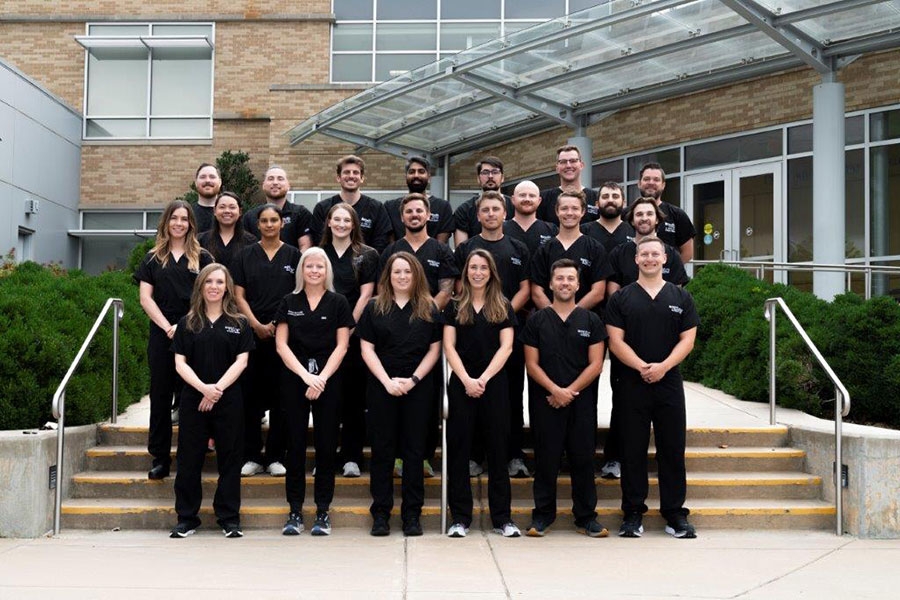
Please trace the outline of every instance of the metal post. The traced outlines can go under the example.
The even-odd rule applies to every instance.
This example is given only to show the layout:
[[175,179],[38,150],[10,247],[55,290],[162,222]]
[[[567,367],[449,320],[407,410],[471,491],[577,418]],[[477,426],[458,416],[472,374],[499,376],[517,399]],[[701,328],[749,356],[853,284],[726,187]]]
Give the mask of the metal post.
[[[822,83],[813,87],[813,256],[815,264],[845,264],[845,165],[844,84],[835,81],[834,73],[823,76]],[[842,284],[840,272],[813,272],[813,290],[816,296],[830,301],[841,292]]]
[[119,340],[119,327],[123,311],[121,306],[117,303],[114,304],[113,323],[112,377],[112,405],[111,424],[117,424],[118,385]]
[[65,400],[65,393],[64,390],[60,397],[59,404],[59,413],[57,433],[57,454],[56,458],[57,472],[55,495],[55,502],[53,532],[54,536],[59,535],[61,523],[62,477],[63,470],[62,465],[64,454],[64,442],[65,412],[64,406]]
[[836,512],[836,535],[842,536],[842,487],[843,483],[842,448],[842,414],[844,402],[844,398],[837,385],[835,385],[835,471],[834,476]]
[[776,425],[776,315],[777,309],[776,305],[772,304],[767,307],[770,324],[769,357],[769,368],[770,372],[769,381],[770,403],[770,425]]

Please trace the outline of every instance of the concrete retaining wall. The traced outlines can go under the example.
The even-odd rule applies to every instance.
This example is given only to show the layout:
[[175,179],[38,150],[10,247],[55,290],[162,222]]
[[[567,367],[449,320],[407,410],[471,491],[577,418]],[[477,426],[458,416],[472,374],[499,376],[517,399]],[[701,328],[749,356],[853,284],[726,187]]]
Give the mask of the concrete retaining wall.
[[[49,467],[56,463],[57,432],[53,431],[24,432],[17,430],[0,432],[0,507],[0,537],[31,538],[41,536],[52,530],[55,491],[49,488]],[[83,470],[86,450],[97,445],[97,425],[66,428],[63,480],[58,483],[62,485],[63,498],[67,498],[72,475]]]

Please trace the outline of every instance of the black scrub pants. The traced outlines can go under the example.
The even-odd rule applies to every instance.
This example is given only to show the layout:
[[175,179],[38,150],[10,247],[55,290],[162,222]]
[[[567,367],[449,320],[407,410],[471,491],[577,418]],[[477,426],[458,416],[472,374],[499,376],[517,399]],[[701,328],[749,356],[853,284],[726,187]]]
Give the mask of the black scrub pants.
[[151,323],[147,351],[150,374],[150,412],[148,446],[148,451],[153,458],[153,466],[162,465],[169,467],[171,461],[172,439],[172,426],[171,413],[173,406],[173,395],[180,394],[184,385],[182,380],[176,371],[174,354],[171,350],[172,341],[161,328]]
[[404,463],[401,487],[402,493],[401,517],[404,523],[413,517],[419,518],[424,501],[424,475],[421,467],[425,452],[428,421],[434,401],[433,373],[429,373],[405,396],[390,396],[378,380],[370,375],[367,390],[368,413],[371,426],[372,455],[371,466],[370,492],[372,496],[370,511],[373,517],[389,518],[394,503],[393,484],[393,464],[396,450]]
[[659,383],[647,384],[635,373],[627,373],[620,380],[622,396],[621,408],[622,472],[621,484],[622,494],[622,509],[626,514],[632,512],[643,513],[647,511],[646,499],[648,494],[648,450],[651,422],[656,445],[660,494],[660,512],[664,518],[669,519],[677,515],[686,515],[690,512],[683,507],[686,495],[685,453],[686,423],[684,391],[680,373],[669,372]]
[[494,527],[498,528],[511,521],[510,513],[511,491],[507,465],[508,460],[509,416],[508,388],[506,378],[502,372],[488,382],[485,392],[480,398],[473,398],[466,395],[464,386],[455,374],[451,376],[448,387],[450,405],[447,425],[449,486],[449,505],[453,522],[460,523],[468,528],[472,523],[473,499],[468,464],[473,439],[480,438],[487,453],[489,478],[488,483],[488,494],[491,519]]
[[340,379],[331,377],[324,393],[316,400],[308,400],[305,396],[307,387],[300,377],[286,370],[282,380],[282,407],[286,419],[287,447],[285,490],[291,512],[301,513],[305,497],[306,481],[305,473],[307,440],[310,410],[313,416],[316,471],[314,481],[314,498],[317,511],[328,511],[334,496],[339,418]]
[[202,499],[201,473],[207,451],[207,444],[210,437],[216,440],[216,458],[219,476],[213,503],[215,513],[220,526],[230,523],[239,524],[241,499],[240,494],[240,485],[243,450],[243,404],[240,393],[226,395],[208,412],[198,412],[200,399],[195,393],[181,395],[177,461],[177,472],[174,485],[175,497],[175,507],[179,522],[197,522]]
[[532,512],[532,519],[549,526],[555,521],[557,510],[557,482],[564,450],[568,458],[572,485],[573,514],[576,526],[581,526],[596,518],[597,495],[595,486],[593,456],[596,445],[597,403],[597,387],[596,383],[581,391],[567,407],[553,408],[546,400],[547,392],[530,380],[529,393],[529,403],[532,429],[534,437],[535,465],[533,491],[535,506]]
[[610,370],[611,404],[610,424],[603,450],[605,462],[616,461],[621,462],[622,431],[621,416],[621,396],[620,381],[625,367],[610,352]]
[[360,344],[360,338],[351,335],[347,353],[336,376],[332,380],[338,379],[341,383],[342,389],[340,396],[341,429],[340,434],[340,463],[354,462],[362,468],[363,462],[363,450],[366,438],[366,388],[367,370],[361,357]]
[[[247,373],[242,381],[244,394],[245,428],[244,447],[244,462],[251,461],[256,462],[266,467],[274,462],[285,462],[286,436],[283,412],[281,408],[279,388],[282,374],[283,362],[276,352],[274,338],[263,340],[256,338],[256,349],[250,352]],[[269,410],[269,429],[265,446],[265,455],[263,455],[262,429],[261,420],[266,410]]]

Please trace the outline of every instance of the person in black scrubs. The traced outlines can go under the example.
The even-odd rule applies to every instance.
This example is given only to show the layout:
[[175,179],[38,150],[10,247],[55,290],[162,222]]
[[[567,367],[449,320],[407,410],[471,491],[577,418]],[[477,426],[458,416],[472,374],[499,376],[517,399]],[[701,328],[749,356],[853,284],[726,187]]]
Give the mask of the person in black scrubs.
[[197,201],[193,208],[197,226],[198,235],[206,232],[213,226],[214,218],[214,208],[215,202],[220,193],[222,182],[220,173],[217,166],[207,163],[202,163],[198,168],[195,174],[194,187],[198,195]]
[[606,537],[609,531],[596,520],[597,494],[595,484],[593,459],[596,440],[598,379],[602,369],[606,331],[598,315],[575,304],[579,283],[578,264],[568,258],[555,261],[550,270],[550,285],[554,300],[549,307],[536,311],[528,321],[522,333],[527,371],[529,376],[529,402],[532,430],[534,435],[535,471],[533,489],[535,506],[527,535],[534,537],[542,537],[555,520],[557,511],[557,480],[564,450],[569,460],[575,526],[577,531],[592,537]]
[[609,255],[616,246],[633,239],[634,235],[633,227],[622,219],[625,203],[623,190],[619,184],[613,181],[607,181],[602,184],[597,202],[600,217],[595,221],[591,221],[581,225],[581,232],[600,241]]
[[559,234],[541,246],[532,258],[532,284],[531,289],[532,299],[538,310],[550,306],[550,279],[551,265],[563,258],[574,260],[579,267],[580,282],[575,299],[578,306],[589,310],[594,309],[604,297],[607,278],[611,272],[605,251],[602,245],[594,239],[582,234],[580,230],[580,223],[585,211],[586,201],[583,194],[564,192],[558,196],[556,211],[560,226]]
[[581,183],[581,174],[585,166],[580,151],[577,146],[567,144],[556,149],[556,171],[559,178],[559,186],[541,191],[541,202],[538,208],[538,219],[559,225],[559,220],[556,210],[556,206],[559,196],[565,192],[581,194],[586,198],[586,208],[581,220],[583,224],[597,219],[599,215],[597,203],[598,193],[591,188],[583,187]]
[[[426,158],[419,156],[412,156],[407,159],[405,170],[406,174],[406,181],[409,193],[418,193],[428,196],[430,211],[429,219],[426,227],[428,235],[446,244],[454,230],[453,217],[453,211],[449,202],[441,198],[426,193],[430,179],[430,164]],[[403,197],[385,201],[384,205],[391,222],[393,239],[396,241],[405,235],[405,230],[400,211],[400,207]]]
[[[275,349],[276,312],[282,299],[294,289],[296,268],[300,258],[300,250],[280,240],[283,223],[280,210],[275,205],[265,205],[258,215],[258,226],[261,236],[260,241],[245,248],[234,262],[233,275],[235,283],[237,304],[250,323],[256,338],[256,349],[251,353],[247,376],[243,380],[245,392],[245,421],[244,464],[241,471],[241,476],[252,476],[265,470],[272,476],[283,476],[287,473],[284,464],[286,447],[284,417],[280,404],[279,382],[283,364]],[[269,430],[263,456],[262,449],[261,420],[266,410],[269,410]]]
[[657,163],[647,163],[642,166],[639,175],[638,188],[642,197],[649,197],[653,198],[666,217],[658,226],[657,235],[664,242],[678,249],[682,261],[685,265],[693,259],[694,251],[694,239],[696,232],[693,224],[684,210],[661,199],[666,186],[666,175],[661,165]]
[[[330,209],[326,218],[326,226],[322,239],[322,247],[330,261],[334,275],[334,290],[346,298],[351,308],[354,323],[358,321],[366,305],[374,294],[378,270],[379,255],[374,249],[363,243],[358,216],[350,205],[341,202]],[[340,459],[343,477],[360,477],[366,433],[365,411],[366,369],[361,357],[359,338],[351,335],[346,356],[342,362],[338,376],[341,380],[341,446]]]
[[[372,449],[370,492],[373,499],[370,511],[373,517],[372,536],[385,536],[390,534],[390,515],[393,505],[392,465],[397,447],[406,465],[422,464],[424,458],[428,416],[434,403],[434,387],[431,382],[432,370],[440,354],[441,320],[428,289],[423,270],[415,256],[406,252],[398,252],[388,259],[380,279],[381,293],[366,306],[355,332],[361,339],[362,356],[370,372],[367,390],[368,413],[371,425]],[[402,496],[401,515],[404,536],[422,536],[420,519],[424,498],[424,477],[421,468],[404,468],[402,476]]]
[[303,531],[302,509],[305,496],[306,442],[310,411],[313,415],[316,468],[314,486],[316,518],[310,533],[315,536],[330,535],[331,523],[328,512],[334,496],[338,430],[339,426],[340,378],[332,377],[337,371],[346,353],[351,329],[354,323],[348,302],[343,296],[334,292],[331,264],[323,248],[313,247],[304,252],[297,269],[296,288],[282,300],[276,315],[276,348],[286,367],[282,372],[282,406],[286,416],[288,444],[285,487],[290,513],[282,531],[283,535],[297,535]]
[[140,285],[140,304],[151,321],[148,343],[148,364],[150,371],[150,412],[148,450],[153,459],[148,478],[155,480],[169,476],[171,460],[173,394],[179,394],[183,383],[176,372],[174,358],[170,348],[179,320],[188,312],[194,281],[200,270],[213,261],[209,253],[202,249],[196,238],[196,227],[191,206],[184,201],[176,200],[167,205],[159,221],[155,246],[145,255],[133,277]]
[[209,230],[200,234],[199,239],[201,247],[209,251],[216,261],[230,269],[234,257],[240,253],[244,247],[257,241],[255,236],[244,230],[242,221],[240,200],[237,195],[229,191],[224,191],[216,198],[213,209],[214,219]]
[[[504,367],[512,352],[515,318],[512,306],[504,296],[497,267],[491,253],[483,249],[471,249],[464,263],[462,284],[458,298],[446,308],[443,345],[452,374],[448,383],[449,413],[447,424],[449,485],[449,503],[452,519],[448,533],[449,537],[465,537],[472,522],[473,502],[468,461],[474,436],[479,436],[486,451],[489,471],[488,491],[490,514],[495,532],[507,537],[519,537],[520,531],[511,518],[510,504],[511,498],[509,475],[507,471],[509,427],[509,387]],[[502,210],[502,198],[496,204]]]
[[[500,192],[504,178],[502,161],[496,156],[486,156],[476,163],[475,170],[481,193],[476,194],[459,205],[453,214],[454,232],[454,244],[458,246],[471,237],[481,232],[481,226],[477,218],[475,203],[483,192],[492,191]],[[514,213],[513,207],[510,199],[504,196],[507,206],[506,219],[511,219]]]
[[214,263],[205,267],[197,277],[191,300],[191,310],[179,322],[172,345],[175,356],[176,369],[185,382],[182,393],[177,459],[178,469],[174,484],[177,524],[170,533],[171,538],[182,538],[192,534],[200,524],[198,515],[202,499],[201,472],[205,457],[207,439],[214,436],[217,441],[216,457],[219,476],[213,504],[218,523],[227,538],[243,537],[240,522],[240,472],[242,456],[243,407],[241,386],[236,382],[248,363],[248,356],[254,345],[252,332],[245,318],[239,313],[234,297],[233,281],[227,269],[222,264]]
[[532,181],[526,180],[516,185],[512,197],[514,216],[503,223],[503,233],[525,243],[532,257],[539,247],[556,236],[560,230],[557,225],[538,219],[536,215],[541,199],[538,187]]
[[262,190],[266,198],[265,203],[252,209],[244,215],[243,220],[244,229],[260,239],[261,236],[259,222],[261,211],[269,204],[276,206],[281,212],[283,225],[280,236],[282,241],[299,249],[301,252],[312,245],[310,229],[312,218],[311,212],[301,205],[287,201],[287,195],[291,187],[286,172],[278,166],[272,166],[266,171],[262,184]]
[[619,382],[622,436],[622,509],[625,517],[618,533],[623,537],[640,537],[643,531],[642,516],[647,510],[648,481],[647,456],[651,422],[655,440],[660,496],[660,513],[666,521],[665,531],[677,538],[695,538],[696,531],[686,518],[690,511],[683,506],[686,496],[685,447],[686,414],[683,382],[678,366],[693,349],[699,318],[690,293],[663,279],[662,270],[667,258],[663,241],[653,236],[647,236],[638,243],[636,260],[639,270],[638,280],[624,287],[609,299],[606,312],[611,352],[625,365]]

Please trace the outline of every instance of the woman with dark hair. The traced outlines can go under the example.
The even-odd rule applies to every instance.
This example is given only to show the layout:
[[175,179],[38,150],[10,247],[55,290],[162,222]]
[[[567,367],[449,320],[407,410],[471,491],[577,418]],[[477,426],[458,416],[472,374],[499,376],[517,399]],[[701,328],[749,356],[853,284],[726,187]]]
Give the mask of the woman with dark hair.
[[310,533],[315,536],[330,535],[331,524],[328,512],[334,495],[341,377],[333,377],[346,353],[351,329],[354,323],[348,302],[343,296],[334,292],[332,268],[324,249],[314,247],[304,251],[297,269],[295,289],[283,299],[276,315],[276,348],[286,367],[282,372],[282,407],[286,415],[288,447],[287,456],[286,495],[291,511],[282,531],[283,535],[297,535],[303,531],[302,509],[305,495],[306,442],[310,411],[313,415],[316,470],[314,477],[314,495],[316,506],[316,519]]
[[504,296],[497,267],[490,253],[482,249],[474,249],[465,260],[460,296],[446,308],[443,344],[448,363],[452,371],[447,390],[450,405],[447,426],[449,485],[449,503],[452,519],[448,533],[449,537],[465,537],[472,521],[473,503],[469,472],[469,459],[473,438],[478,435],[486,451],[489,472],[488,491],[490,513],[495,532],[507,537],[519,537],[520,531],[512,521],[510,508],[511,496],[507,459],[510,429],[508,387],[504,368],[512,351],[515,317],[511,306]]
[[222,264],[214,263],[203,268],[196,279],[191,300],[191,310],[179,322],[172,345],[177,371],[186,383],[181,394],[181,409],[177,456],[178,468],[174,486],[177,523],[169,537],[182,538],[191,535],[200,524],[198,515],[202,499],[201,472],[206,452],[206,440],[213,435],[217,441],[216,457],[219,477],[213,504],[218,524],[229,539],[243,536],[240,526],[240,473],[242,454],[243,405],[241,386],[235,384],[248,363],[248,355],[254,344],[253,336],[246,320],[239,312],[234,297],[233,281],[227,269]]
[[[253,476],[265,470],[272,476],[285,476],[285,442],[284,419],[280,404],[279,386],[283,364],[275,349],[276,312],[283,298],[294,289],[296,268],[300,258],[300,250],[280,240],[283,223],[281,211],[274,205],[266,203],[258,213],[258,226],[261,238],[259,242],[245,247],[232,263],[237,305],[248,320],[256,338],[256,350],[251,353],[247,374],[242,383],[245,390],[244,464],[241,470],[241,476]],[[269,430],[263,455],[261,420],[266,410],[269,410]]]
[[[321,246],[324,250],[333,268],[334,278],[334,290],[346,298],[351,308],[354,322],[358,321],[366,305],[374,293],[377,276],[379,256],[376,250],[364,244],[358,215],[353,207],[346,203],[340,203],[333,206],[327,214]],[[365,405],[366,369],[361,357],[359,338],[352,335],[347,354],[341,364],[339,376],[342,382],[341,403],[341,453],[342,473],[344,477],[359,477],[366,434]]]
[[[362,357],[370,372],[367,389],[368,412],[371,425],[372,449],[370,490],[373,500],[370,510],[373,517],[372,536],[385,536],[390,534],[389,518],[393,505],[392,467],[397,447],[405,464],[423,464],[429,413],[434,391],[430,378],[440,352],[441,327],[439,314],[430,294],[422,266],[412,253],[398,252],[388,258],[379,283],[382,293],[368,303],[359,321],[356,331],[361,340]],[[424,480],[423,469],[403,469],[401,514],[404,536],[422,536],[420,517],[424,499]]]
[[223,191],[217,197],[213,206],[213,219],[210,229],[200,234],[198,238],[201,246],[211,253],[217,262],[230,269],[235,256],[239,255],[244,247],[257,241],[255,236],[244,230],[241,215],[241,206],[239,197],[235,193],[228,191]]
[[179,321],[188,311],[194,282],[201,268],[213,262],[210,254],[201,248],[196,238],[196,224],[190,204],[176,199],[168,204],[159,221],[155,245],[145,256],[134,275],[134,279],[139,282],[141,307],[150,319],[150,329],[148,343],[148,364],[150,371],[150,412],[148,450],[154,459],[147,478],[156,480],[169,476],[171,460],[173,395],[179,392],[183,383],[176,372],[174,357],[170,349]]

